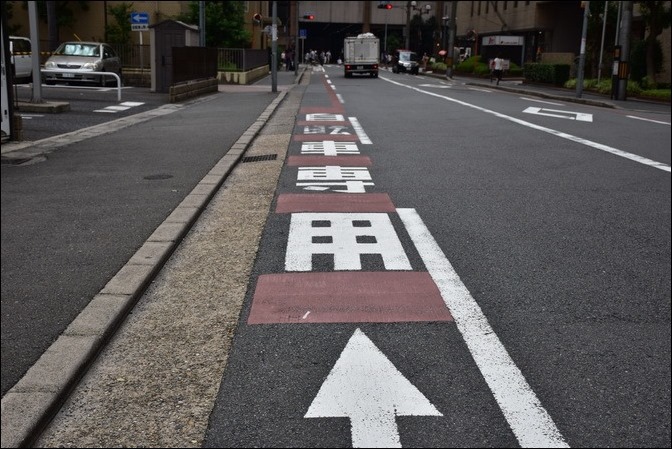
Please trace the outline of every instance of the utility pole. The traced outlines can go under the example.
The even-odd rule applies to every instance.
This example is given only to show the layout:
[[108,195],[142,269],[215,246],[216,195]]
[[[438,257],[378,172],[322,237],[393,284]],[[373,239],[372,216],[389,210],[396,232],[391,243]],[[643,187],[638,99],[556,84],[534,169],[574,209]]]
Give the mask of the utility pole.
[[30,31],[32,58],[32,67],[33,85],[31,103],[42,103],[44,102],[41,96],[41,81],[40,52],[39,45],[40,41],[39,36],[38,17],[36,1],[28,1],[29,25]]
[[294,74],[296,76],[298,75],[299,53],[299,7],[300,1],[294,1],[295,6],[294,10],[295,14],[295,31],[294,36],[295,34],[294,45],[294,65],[295,69]]
[[582,30],[580,52],[579,65],[577,73],[576,92],[576,97],[581,98],[583,90],[583,85],[585,62],[586,44],[586,40],[588,20],[590,13],[590,1],[582,2],[584,6],[584,17]]
[[206,47],[205,41],[206,43],[205,34],[206,30],[205,29],[205,1],[199,1],[199,47]]
[[274,0],[272,3],[272,20],[271,31],[272,41],[271,52],[272,84],[272,92],[275,93],[277,92],[277,30],[277,1]]
[[618,83],[617,100],[626,100],[628,75],[630,71],[629,66],[630,39],[631,23],[633,11],[633,1],[623,1],[623,12],[621,20],[619,41],[621,45],[621,56],[618,73]]

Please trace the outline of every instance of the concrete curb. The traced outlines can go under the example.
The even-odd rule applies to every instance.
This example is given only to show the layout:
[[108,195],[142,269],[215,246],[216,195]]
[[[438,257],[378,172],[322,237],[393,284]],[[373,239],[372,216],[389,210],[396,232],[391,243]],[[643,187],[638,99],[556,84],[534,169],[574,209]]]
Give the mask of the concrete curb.
[[487,88],[496,89],[505,91],[543,98],[552,99],[560,101],[571,102],[595,106],[611,108],[617,108],[614,104],[607,102],[596,100],[580,98],[573,98],[568,96],[548,94],[543,92],[535,91],[504,86],[493,86],[492,84],[472,82],[468,82],[464,84]]
[[[155,231],[143,245],[82,311],[55,342],[49,347],[16,385],[4,395],[1,405],[1,448],[30,447],[37,439],[118,328],[184,237],[269,119],[292,88],[280,93],[233,145],[229,150]],[[296,76],[294,87],[298,84],[306,69]]]

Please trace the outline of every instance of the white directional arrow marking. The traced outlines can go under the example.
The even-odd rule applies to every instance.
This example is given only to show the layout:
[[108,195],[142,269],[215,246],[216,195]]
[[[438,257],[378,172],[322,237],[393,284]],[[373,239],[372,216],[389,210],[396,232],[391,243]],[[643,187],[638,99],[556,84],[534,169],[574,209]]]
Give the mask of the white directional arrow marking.
[[[592,114],[574,112],[552,109],[532,107],[528,107],[527,109],[522,112],[553,117],[562,118],[579,121],[583,121],[592,122]],[[547,112],[541,112],[544,111],[548,111],[560,113],[561,114],[554,114]]]
[[450,88],[452,87],[449,85],[431,84],[421,84],[418,86],[422,87],[437,88],[443,89]]
[[402,447],[395,418],[397,416],[443,416],[414,385],[410,383],[360,329],[357,329],[351,338],[314,399],[304,418],[345,417],[350,418],[353,447]]

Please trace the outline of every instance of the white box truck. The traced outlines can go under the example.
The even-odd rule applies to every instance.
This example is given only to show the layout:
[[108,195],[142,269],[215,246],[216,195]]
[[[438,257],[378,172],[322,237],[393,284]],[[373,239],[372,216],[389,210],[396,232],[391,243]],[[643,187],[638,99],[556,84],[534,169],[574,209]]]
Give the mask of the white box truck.
[[344,73],[346,78],[350,77],[354,74],[368,74],[374,77],[378,77],[380,49],[380,40],[371,33],[365,33],[354,37],[346,37],[344,41]]

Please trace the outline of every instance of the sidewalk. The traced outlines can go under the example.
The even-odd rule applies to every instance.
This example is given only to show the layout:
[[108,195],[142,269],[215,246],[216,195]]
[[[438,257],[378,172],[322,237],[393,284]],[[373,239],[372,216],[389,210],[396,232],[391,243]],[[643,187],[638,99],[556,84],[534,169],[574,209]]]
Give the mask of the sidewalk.
[[[503,78],[499,86],[485,78],[458,75],[453,77],[453,80],[474,86],[505,91],[561,101],[604,107],[628,110],[644,111],[654,113],[670,113],[671,103],[651,101],[634,98],[629,98],[624,101],[611,99],[609,96],[583,90],[581,97],[577,97],[576,91],[560,87],[540,84],[526,84],[522,78]],[[421,74],[423,75],[446,80],[445,74],[431,73]]]
[[[11,158],[18,158],[33,157],[42,153],[47,152],[56,147],[77,142],[91,137],[116,131],[136,123],[148,120],[165,113],[169,110],[178,108],[182,105],[202,101],[197,98],[182,103],[166,104],[162,107],[142,114],[137,114],[117,120],[112,121],[99,125],[36,141],[13,141],[3,142],[1,149],[1,155]],[[268,76],[251,85],[225,84],[219,84],[218,92],[240,93],[249,92],[272,92],[272,79],[270,72]],[[43,103],[30,105],[30,110],[44,114],[61,113],[67,114],[69,110],[69,103],[48,101]],[[276,81],[277,92],[287,91],[295,82],[295,78],[301,75],[303,67],[295,75],[294,71],[278,71]],[[29,122],[24,121],[23,127],[31,126]]]

